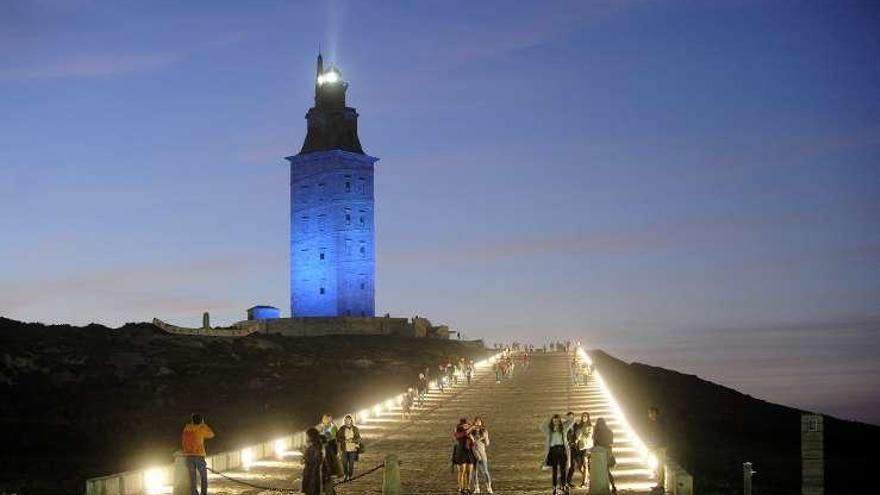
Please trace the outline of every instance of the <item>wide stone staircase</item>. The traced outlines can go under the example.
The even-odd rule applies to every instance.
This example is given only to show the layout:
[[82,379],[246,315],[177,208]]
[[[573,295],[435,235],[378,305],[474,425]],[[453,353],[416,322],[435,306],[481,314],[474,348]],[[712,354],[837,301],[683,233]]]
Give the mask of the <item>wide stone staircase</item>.
[[[490,366],[478,371],[471,386],[460,383],[442,392],[432,390],[423,406],[415,409],[411,419],[403,420],[398,406],[374,412],[358,424],[365,439],[366,450],[357,466],[356,475],[381,464],[387,454],[396,454],[399,460],[402,494],[457,494],[455,476],[451,467],[452,433],[459,418],[481,416],[490,432],[491,443],[488,453],[494,491],[499,494],[548,494],[552,491],[550,470],[542,467],[545,454],[545,438],[539,427],[554,414],[590,412],[593,421],[604,416],[615,435],[614,453],[618,462],[613,471],[619,493],[648,493],[654,482],[618,412],[598,383],[593,379],[589,386],[574,385],[570,375],[570,353],[535,353],[528,369],[518,366],[510,378],[498,383]],[[256,460],[245,470],[240,468],[223,474],[256,486],[299,490],[301,469],[297,452],[289,452],[282,460]],[[382,469],[352,482],[336,486],[337,494],[376,494],[382,492]],[[210,492],[235,494],[269,492],[212,475]],[[587,489],[575,488],[572,493],[587,493]],[[575,483],[580,484],[580,474],[575,474]]]

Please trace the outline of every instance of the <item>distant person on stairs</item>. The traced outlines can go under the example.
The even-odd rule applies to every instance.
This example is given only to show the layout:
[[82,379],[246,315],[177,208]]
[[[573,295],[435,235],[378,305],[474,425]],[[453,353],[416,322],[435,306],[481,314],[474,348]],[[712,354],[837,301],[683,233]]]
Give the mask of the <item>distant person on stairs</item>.
[[206,454],[204,443],[204,439],[209,439],[214,437],[214,433],[210,427],[205,423],[203,417],[199,414],[192,414],[191,418],[191,422],[186,424],[182,433],[182,450],[183,454],[186,458],[186,464],[189,476],[191,495],[199,495],[198,485],[196,477],[197,473],[200,479],[201,495],[207,495],[208,491],[208,483],[207,466],[205,458]]
[[547,423],[542,424],[542,430],[546,436],[546,442],[547,452],[545,458],[545,464],[552,468],[552,482],[554,495],[562,494],[566,487],[568,463],[568,433],[573,426],[573,415],[567,415],[565,422],[558,414],[554,414]]

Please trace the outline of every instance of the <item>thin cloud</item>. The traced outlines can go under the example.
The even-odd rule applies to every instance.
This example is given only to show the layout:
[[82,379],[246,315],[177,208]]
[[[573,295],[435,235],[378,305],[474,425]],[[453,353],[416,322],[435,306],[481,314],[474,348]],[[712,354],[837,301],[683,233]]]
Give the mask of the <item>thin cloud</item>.
[[4,69],[0,70],[0,80],[21,80],[72,78],[103,77],[116,76],[147,72],[170,66],[184,58],[184,54],[158,53],[122,53],[118,54],[85,54],[44,62],[37,65]]
[[[236,302],[222,294],[233,294],[232,288],[241,277],[262,266],[251,260],[263,258],[245,253],[205,259],[168,262],[155,262],[139,265],[126,264],[99,271],[78,273],[56,279],[0,284],[0,315],[24,315],[36,308],[45,315],[47,307],[63,311],[74,307],[77,314],[91,313],[104,316],[108,311],[116,315],[144,315],[193,313],[205,310],[218,311],[231,311],[239,306]],[[231,290],[216,290],[227,285]]]
[[522,238],[466,243],[455,245],[446,244],[434,249],[427,249],[422,245],[413,250],[388,253],[398,259],[413,261],[424,261],[428,259],[492,261],[511,258],[529,257],[549,253],[560,253],[606,255],[615,255],[649,253],[675,246],[686,246],[690,248],[701,245],[728,242],[745,236],[748,232],[753,230],[807,222],[811,219],[794,216],[763,217],[728,216],[724,217],[698,218],[678,223],[650,226],[645,228],[615,231],[572,233],[564,233],[537,237],[532,235]]

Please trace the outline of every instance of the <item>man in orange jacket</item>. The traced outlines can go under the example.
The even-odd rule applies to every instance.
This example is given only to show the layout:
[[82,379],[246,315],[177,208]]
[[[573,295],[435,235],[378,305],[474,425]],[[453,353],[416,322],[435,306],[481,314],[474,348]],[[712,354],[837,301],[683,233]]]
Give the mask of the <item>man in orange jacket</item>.
[[201,480],[201,495],[208,495],[208,484],[207,467],[205,458],[206,454],[204,443],[204,439],[209,439],[214,437],[214,433],[204,420],[200,414],[193,414],[190,423],[186,424],[182,433],[182,448],[184,456],[186,456],[186,463],[189,474],[191,493],[193,495],[200,495],[197,489],[196,474],[197,470]]

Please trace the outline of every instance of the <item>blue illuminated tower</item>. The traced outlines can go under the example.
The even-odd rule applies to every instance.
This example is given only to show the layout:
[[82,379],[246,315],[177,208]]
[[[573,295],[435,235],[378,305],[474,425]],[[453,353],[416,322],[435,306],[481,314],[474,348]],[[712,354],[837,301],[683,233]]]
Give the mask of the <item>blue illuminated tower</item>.
[[345,96],[348,86],[337,67],[324,68],[320,53],[317,60],[315,103],[306,116],[308,130],[300,154],[286,158],[290,163],[291,238],[290,259],[291,315],[296,317],[307,316],[375,316],[374,200],[373,177],[375,158],[364,154],[357,133],[357,111],[346,105]]

